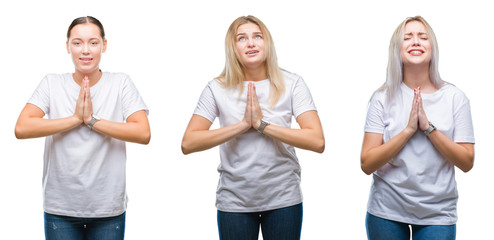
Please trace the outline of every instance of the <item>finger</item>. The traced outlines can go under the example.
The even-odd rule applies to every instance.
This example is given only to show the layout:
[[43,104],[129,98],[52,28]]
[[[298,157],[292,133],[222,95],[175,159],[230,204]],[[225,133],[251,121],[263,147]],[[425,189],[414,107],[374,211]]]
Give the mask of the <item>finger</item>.
[[412,107],[411,111],[415,113],[417,110],[417,102],[418,98],[417,89],[414,89],[414,95],[412,105]]

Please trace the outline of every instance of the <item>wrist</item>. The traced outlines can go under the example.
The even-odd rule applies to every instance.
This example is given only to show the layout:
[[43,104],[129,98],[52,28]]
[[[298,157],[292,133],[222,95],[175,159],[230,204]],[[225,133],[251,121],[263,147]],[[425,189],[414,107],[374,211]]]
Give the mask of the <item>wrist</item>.
[[260,133],[263,134],[264,134],[264,131],[265,127],[269,125],[270,123],[261,119],[259,122],[260,122],[256,130]]
[[413,128],[409,126],[407,126],[403,131],[406,135],[408,137],[414,136],[412,135],[418,130],[415,128]]
[[259,126],[260,127],[262,123],[262,119],[260,119],[254,122],[253,123],[252,127],[256,130],[259,130]]
[[73,121],[77,123],[78,124],[83,124],[84,122],[83,118],[78,117],[80,116],[74,115],[72,117]]
[[244,119],[245,120],[240,121],[238,124],[242,130],[241,132],[243,133],[247,131],[251,128],[251,124]]
[[424,130],[423,131],[426,136],[430,136],[428,135],[437,129],[436,128],[433,124],[429,122],[428,125],[428,127]]
[[91,114],[91,118],[89,118],[89,120],[86,125],[92,130],[95,123],[100,120],[100,117],[97,116],[93,114]]

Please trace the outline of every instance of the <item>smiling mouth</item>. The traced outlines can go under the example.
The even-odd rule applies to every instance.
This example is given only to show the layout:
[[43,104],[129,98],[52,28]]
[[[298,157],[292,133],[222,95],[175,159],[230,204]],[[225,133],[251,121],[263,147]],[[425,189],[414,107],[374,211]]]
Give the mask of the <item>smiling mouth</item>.
[[419,56],[423,54],[425,52],[422,50],[412,50],[408,52],[410,55],[415,56]]

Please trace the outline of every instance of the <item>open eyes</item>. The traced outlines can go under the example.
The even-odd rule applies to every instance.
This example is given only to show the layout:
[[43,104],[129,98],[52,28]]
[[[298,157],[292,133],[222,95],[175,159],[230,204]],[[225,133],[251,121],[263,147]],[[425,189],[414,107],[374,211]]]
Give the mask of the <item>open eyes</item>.
[[[248,38],[244,36],[240,36],[239,38],[238,36],[238,41],[246,41],[247,39]],[[260,35],[255,35],[254,38],[255,39],[257,40],[262,39],[262,35],[258,34]]]

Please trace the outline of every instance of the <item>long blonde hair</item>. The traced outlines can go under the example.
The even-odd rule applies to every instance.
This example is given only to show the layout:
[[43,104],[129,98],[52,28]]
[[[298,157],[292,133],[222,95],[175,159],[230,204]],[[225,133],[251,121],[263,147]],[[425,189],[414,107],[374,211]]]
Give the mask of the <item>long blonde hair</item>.
[[396,94],[403,79],[403,64],[401,56],[401,48],[404,38],[404,32],[406,24],[413,21],[421,22],[426,28],[428,37],[432,47],[432,53],[429,65],[429,77],[435,87],[440,88],[443,82],[440,76],[438,69],[439,52],[436,37],[431,27],[422,16],[418,16],[406,18],[396,29],[390,41],[386,81],[384,85],[378,90],[387,90],[387,95],[388,99],[392,99]]
[[285,90],[285,87],[280,69],[278,65],[276,53],[272,37],[269,31],[262,21],[253,16],[249,15],[250,16],[242,16],[236,19],[230,26],[227,32],[225,40],[225,48],[226,58],[224,70],[217,78],[222,85],[228,88],[237,88],[239,91],[239,97],[243,90],[243,83],[245,79],[243,69],[243,65],[239,60],[239,54],[235,48],[237,30],[239,26],[248,23],[256,24],[262,32],[265,45],[266,58],[264,63],[266,71],[267,77],[270,81],[270,93],[269,97],[271,101],[271,106],[275,105]]

